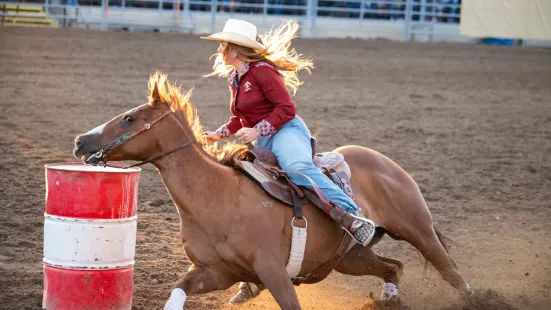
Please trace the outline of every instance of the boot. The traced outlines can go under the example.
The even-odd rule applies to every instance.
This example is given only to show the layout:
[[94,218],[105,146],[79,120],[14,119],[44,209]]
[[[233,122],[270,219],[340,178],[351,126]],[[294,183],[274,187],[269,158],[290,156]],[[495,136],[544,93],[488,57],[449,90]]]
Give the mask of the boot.
[[332,201],[328,204],[322,207],[320,207],[320,202],[323,203],[316,197],[306,196],[316,205],[321,208],[324,213],[325,213],[334,220],[341,224],[343,229],[353,237],[355,241],[365,247],[373,238],[376,226],[372,221],[364,217],[359,210],[357,215],[353,213],[344,211],[341,207]]
[[370,220],[366,218],[360,213],[357,215],[349,214],[354,220],[350,226],[349,230],[344,229],[356,240],[357,243],[362,244],[363,247],[367,246],[372,239],[374,235],[375,231],[375,224]]
[[260,289],[253,283],[245,282],[241,282],[239,285],[239,291],[229,302],[230,304],[235,305],[244,303],[260,294]]

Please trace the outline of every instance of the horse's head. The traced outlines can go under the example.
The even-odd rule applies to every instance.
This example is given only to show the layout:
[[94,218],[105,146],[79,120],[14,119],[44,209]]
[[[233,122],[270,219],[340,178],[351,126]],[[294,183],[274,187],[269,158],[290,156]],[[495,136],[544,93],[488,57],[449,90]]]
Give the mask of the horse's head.
[[76,137],[75,142],[74,156],[89,164],[97,164],[101,162],[112,161],[134,160],[143,161],[161,152],[162,139],[170,129],[167,124],[172,117],[173,111],[179,110],[187,100],[186,96],[181,95],[180,89],[172,85],[167,85],[166,77],[158,72],[149,79],[149,98],[148,102],[126,112],[86,133]]

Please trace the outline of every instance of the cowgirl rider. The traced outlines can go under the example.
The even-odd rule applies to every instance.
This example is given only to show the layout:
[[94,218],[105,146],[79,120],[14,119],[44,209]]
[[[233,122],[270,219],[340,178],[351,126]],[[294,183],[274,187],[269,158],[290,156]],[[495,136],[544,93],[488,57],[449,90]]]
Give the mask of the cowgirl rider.
[[[245,144],[257,139],[256,146],[270,149],[276,157],[279,165],[283,170],[301,173],[311,178],[325,194],[328,198],[343,210],[353,215],[355,219],[348,232],[364,247],[371,241],[375,230],[374,223],[360,214],[355,202],[312,163],[311,134],[306,124],[296,113],[296,109],[287,87],[296,93],[298,86],[302,84],[297,73],[303,69],[310,71],[313,66],[311,61],[296,53],[295,49],[289,50],[289,46],[298,29],[298,25],[290,21],[261,37],[263,44],[257,42],[257,27],[243,20],[229,19],[226,23],[222,32],[213,34],[202,39],[219,41],[218,54],[213,67],[213,75],[227,77],[231,95],[230,109],[233,116],[215,132],[207,132],[204,137],[208,142],[214,142],[234,135]],[[252,285],[242,282],[240,292],[229,302],[234,304],[241,303],[257,295],[259,291]],[[312,187],[305,178],[291,173],[288,177],[298,186]]]

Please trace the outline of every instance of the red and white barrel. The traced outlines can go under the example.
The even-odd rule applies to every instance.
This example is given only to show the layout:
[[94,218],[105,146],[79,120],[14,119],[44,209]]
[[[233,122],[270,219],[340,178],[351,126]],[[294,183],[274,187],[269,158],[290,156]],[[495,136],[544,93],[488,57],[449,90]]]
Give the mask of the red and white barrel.
[[95,309],[100,310],[131,309],[137,222],[137,209],[139,168],[124,169],[105,167],[89,166],[79,163],[57,163],[45,165],[46,173],[46,206],[44,230],[44,278],[43,309],[54,310]]

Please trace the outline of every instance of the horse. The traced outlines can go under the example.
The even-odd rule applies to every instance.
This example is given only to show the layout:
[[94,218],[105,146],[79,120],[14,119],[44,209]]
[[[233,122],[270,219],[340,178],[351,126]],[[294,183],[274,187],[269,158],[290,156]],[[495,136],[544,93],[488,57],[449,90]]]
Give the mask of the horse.
[[[139,161],[153,164],[157,169],[177,209],[180,219],[180,233],[185,252],[192,264],[187,271],[175,284],[173,293],[180,288],[184,297],[178,306],[168,306],[164,309],[183,309],[186,296],[227,289],[238,282],[251,282],[268,289],[282,309],[300,309],[299,301],[292,281],[286,271],[286,264],[291,248],[291,221],[294,211],[270,196],[256,183],[240,171],[222,163],[230,155],[243,150],[245,146],[229,142],[224,145],[201,143],[203,132],[196,109],[190,101],[191,91],[184,94],[180,86],[169,82],[167,76],[158,71],[148,79],[148,101],[75,138],[74,156],[89,164],[100,164],[109,161]],[[348,275],[369,275],[381,278],[385,283],[382,299],[397,298],[397,288],[404,268],[401,261],[377,255],[372,248],[386,234],[395,239],[409,242],[437,269],[445,280],[462,293],[472,293],[449,253],[444,236],[435,229],[430,212],[416,183],[400,166],[379,152],[361,146],[349,145],[334,150],[344,156],[352,172],[351,182],[358,206],[364,215],[377,225],[377,233],[368,246],[353,245],[333,270]],[[314,205],[304,205],[303,213],[308,220],[309,235],[299,276],[308,275],[332,256],[344,233],[342,227]]]

